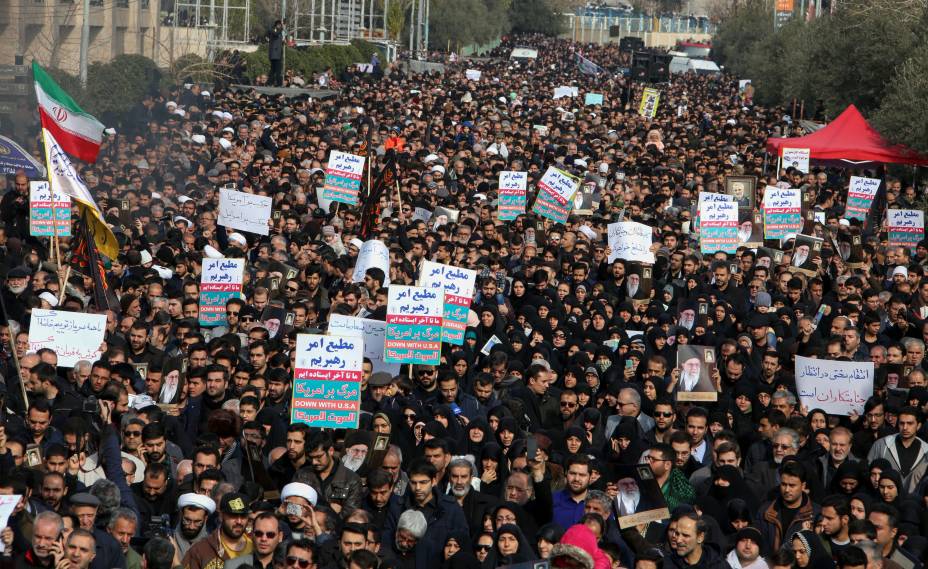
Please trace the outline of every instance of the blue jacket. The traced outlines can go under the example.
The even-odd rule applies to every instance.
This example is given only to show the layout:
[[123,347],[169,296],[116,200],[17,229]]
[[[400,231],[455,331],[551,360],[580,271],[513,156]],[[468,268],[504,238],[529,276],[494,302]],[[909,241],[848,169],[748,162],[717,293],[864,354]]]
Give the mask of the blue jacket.
[[[428,528],[424,537],[418,541],[415,550],[417,569],[426,569],[435,565],[436,561],[443,558],[443,549],[447,538],[453,529],[459,530],[468,528],[468,524],[463,511],[452,496],[438,493],[437,489],[433,488],[433,510],[431,515],[425,514]],[[407,491],[406,495],[399,500],[391,500],[389,504],[384,537],[381,542],[388,547],[390,553],[397,555],[395,548],[395,536],[398,519],[403,512],[409,509],[421,510],[416,504],[411,492]]]

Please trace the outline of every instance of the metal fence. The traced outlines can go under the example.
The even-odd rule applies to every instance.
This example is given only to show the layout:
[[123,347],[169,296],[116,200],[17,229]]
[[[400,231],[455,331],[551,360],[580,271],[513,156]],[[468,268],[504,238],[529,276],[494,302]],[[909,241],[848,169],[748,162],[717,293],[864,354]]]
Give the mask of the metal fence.
[[615,27],[623,33],[638,33],[642,32],[673,33],[714,34],[716,28],[706,17],[678,15],[649,15],[642,13],[629,12],[614,8],[581,8],[575,11],[572,24],[584,28],[600,28],[604,26],[608,29]]

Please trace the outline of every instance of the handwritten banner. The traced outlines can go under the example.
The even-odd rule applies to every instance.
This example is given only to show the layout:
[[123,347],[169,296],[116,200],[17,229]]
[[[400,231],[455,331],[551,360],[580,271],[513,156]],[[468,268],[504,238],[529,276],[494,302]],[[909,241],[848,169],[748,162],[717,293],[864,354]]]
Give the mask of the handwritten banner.
[[763,205],[764,217],[764,234],[766,239],[783,239],[787,234],[796,233],[802,230],[803,224],[801,213],[801,191],[796,188],[784,188],[768,185],[764,193]]
[[384,361],[391,363],[402,363],[436,365],[440,363],[442,333],[443,297],[439,291],[423,287],[393,285],[389,287]]
[[35,352],[43,348],[50,348],[57,353],[59,367],[73,367],[78,361],[85,360],[93,362],[99,359],[106,329],[106,314],[91,314],[38,309],[32,309],[29,332],[29,351]]
[[873,395],[874,367],[873,362],[841,362],[796,356],[795,370],[796,384],[801,402],[809,409],[820,408],[829,414],[847,416],[852,410],[862,414],[866,400]]
[[326,167],[323,194],[324,198],[331,201],[344,203],[353,206],[358,204],[361,180],[363,176],[365,157],[339,151],[332,150]]
[[482,71],[477,69],[466,69],[465,72],[465,76],[467,80],[472,81],[479,81],[482,75]]
[[849,219],[853,219],[866,220],[868,214],[876,195],[881,182],[879,179],[869,178],[856,176],[851,176],[844,218]]
[[801,172],[805,173],[809,173],[810,153],[810,148],[782,148],[782,167],[787,168],[792,167],[797,169]]
[[29,203],[30,235],[38,237],[58,236],[66,237],[71,235],[71,197],[58,191],[54,191],[54,201],[52,197],[48,181],[31,181]]
[[608,225],[608,244],[611,250],[608,260],[609,264],[618,259],[654,264],[655,260],[654,254],[650,251],[652,230],[649,226],[634,222],[616,222]]
[[373,268],[378,268],[382,270],[385,276],[384,286],[388,286],[390,283],[389,271],[390,263],[389,251],[386,245],[380,240],[370,240],[363,243],[358,256],[352,278],[353,283],[363,282],[367,270]]
[[421,263],[420,271],[419,286],[434,289],[443,289],[444,294],[441,341],[455,345],[463,345],[469,310],[473,299],[477,275],[476,271],[425,260]]
[[242,192],[221,187],[218,217],[217,223],[222,226],[262,235],[269,235],[268,221],[271,216],[273,199],[268,196],[264,196]]
[[604,97],[602,93],[586,93],[585,95],[584,102],[585,106],[598,105],[602,105],[604,101]]
[[887,221],[888,241],[890,246],[900,246],[914,248],[924,237],[924,212],[920,210],[889,209],[887,212]]
[[642,94],[641,101],[639,107],[639,115],[651,119],[655,118],[661,94],[658,89],[650,88],[645,88]]
[[200,325],[209,327],[223,326],[227,323],[226,312],[226,303],[233,298],[240,298],[243,284],[245,260],[228,258],[212,259],[204,258],[202,268],[198,316]]
[[579,179],[557,168],[549,167],[538,183],[538,194],[533,207],[534,212],[558,223],[565,224],[569,216],[572,205],[572,199],[579,185]]
[[738,203],[735,197],[731,195],[706,192],[700,192],[698,201],[700,246],[702,254],[713,254],[719,251],[734,254],[737,250],[738,244]]
[[336,336],[364,338],[364,356],[372,361],[373,372],[384,371],[394,376],[400,373],[400,364],[384,363],[384,346],[386,334],[386,322],[336,314],[330,314],[327,327],[328,333]]
[[361,381],[364,352],[362,338],[308,334],[297,334],[293,389],[291,404],[291,422],[303,423],[320,428],[357,428],[360,415]]
[[526,205],[527,181],[527,173],[518,171],[500,171],[499,176],[498,203],[498,217],[500,221],[509,221],[514,220],[520,215],[525,213]]

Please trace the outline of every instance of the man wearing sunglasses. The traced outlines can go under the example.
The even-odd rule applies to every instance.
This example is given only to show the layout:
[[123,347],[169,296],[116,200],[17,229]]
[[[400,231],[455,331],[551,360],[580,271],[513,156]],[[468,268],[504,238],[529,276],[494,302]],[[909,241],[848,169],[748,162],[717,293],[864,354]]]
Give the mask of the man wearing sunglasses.
[[254,550],[251,554],[239,556],[225,563],[224,569],[236,569],[245,565],[250,565],[255,569],[273,569],[272,565],[275,550],[284,538],[280,526],[280,522],[274,514],[269,512],[263,512],[258,514],[253,523],[253,528],[250,535],[254,545]]
[[278,566],[274,569],[315,569],[316,565],[316,547],[314,543],[307,539],[299,539],[288,542],[285,560],[285,565],[282,567]]

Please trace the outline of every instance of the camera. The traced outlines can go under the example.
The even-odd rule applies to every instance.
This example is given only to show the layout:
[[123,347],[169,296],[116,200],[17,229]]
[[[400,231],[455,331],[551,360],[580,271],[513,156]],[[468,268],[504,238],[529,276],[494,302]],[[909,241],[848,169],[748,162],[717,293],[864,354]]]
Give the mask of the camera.
[[82,406],[82,411],[86,413],[96,414],[98,411],[98,401],[95,395],[90,395],[83,401]]

